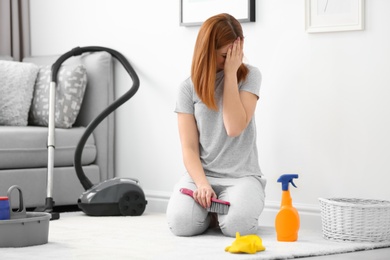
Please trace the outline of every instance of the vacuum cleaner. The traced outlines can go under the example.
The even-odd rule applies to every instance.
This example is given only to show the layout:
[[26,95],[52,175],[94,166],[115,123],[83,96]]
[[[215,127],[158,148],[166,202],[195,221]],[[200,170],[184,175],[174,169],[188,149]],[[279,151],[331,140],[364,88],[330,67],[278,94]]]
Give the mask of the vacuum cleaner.
[[[109,48],[96,46],[91,46],[87,47],[77,47],[59,57],[52,67],[50,89],[50,94],[49,111],[55,109],[55,89],[57,81],[57,75],[61,65],[64,61],[73,56],[77,56],[87,52],[91,52],[104,51],[109,53],[120,62],[130,76],[133,83],[130,89],[106,108],[94,119],[87,126],[76,147],[74,158],[74,165],[77,176],[85,190],[78,199],[78,207],[86,214],[92,216],[138,216],[142,215],[146,207],[147,202],[143,191],[139,184],[138,180],[131,178],[113,178],[94,185],[84,173],[81,163],[82,153],[87,140],[97,126],[111,113],[131,98],[138,91],[139,85],[139,79],[136,73],[126,58],[119,52]],[[49,153],[47,192],[46,205],[44,211],[52,213],[52,219],[59,219],[59,214],[52,211],[54,204],[52,197],[53,181],[54,144],[54,113],[49,113],[49,130],[48,147]]]

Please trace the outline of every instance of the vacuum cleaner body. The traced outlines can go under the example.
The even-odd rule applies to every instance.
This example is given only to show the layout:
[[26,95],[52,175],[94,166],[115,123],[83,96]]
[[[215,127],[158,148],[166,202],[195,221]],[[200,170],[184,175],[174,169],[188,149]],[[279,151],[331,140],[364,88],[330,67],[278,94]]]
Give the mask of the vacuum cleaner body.
[[137,179],[127,178],[113,178],[95,185],[88,190],[82,193],[78,200],[78,206],[82,211],[88,215],[95,216],[138,216],[142,215],[145,209],[147,202],[143,191],[138,184]]

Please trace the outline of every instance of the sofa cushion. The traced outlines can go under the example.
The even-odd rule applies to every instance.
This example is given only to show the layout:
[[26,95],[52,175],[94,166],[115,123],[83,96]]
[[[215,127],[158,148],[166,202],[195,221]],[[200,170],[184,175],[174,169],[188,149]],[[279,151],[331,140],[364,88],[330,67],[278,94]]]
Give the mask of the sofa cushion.
[[[87,72],[83,65],[62,65],[57,75],[55,117],[55,127],[60,128],[71,128],[75,122],[79,113],[87,83]],[[44,66],[40,68],[35,84],[34,93],[30,113],[29,123],[32,125],[48,126],[49,116],[49,105],[51,74],[51,66]]]
[[[48,127],[30,126],[22,127],[8,126],[0,127],[0,164],[2,169],[13,169],[47,167],[47,143]],[[69,129],[55,128],[55,156],[54,167],[69,166],[73,166],[74,152],[78,142],[84,132],[85,127],[76,127]],[[82,164],[87,165],[93,163],[96,157],[96,150],[95,141],[92,134],[84,147],[82,158]]]
[[30,107],[33,93],[34,83],[36,79],[39,67],[33,64],[29,64],[11,61],[4,61],[0,60],[0,125],[22,126],[26,126],[28,122],[28,114]]

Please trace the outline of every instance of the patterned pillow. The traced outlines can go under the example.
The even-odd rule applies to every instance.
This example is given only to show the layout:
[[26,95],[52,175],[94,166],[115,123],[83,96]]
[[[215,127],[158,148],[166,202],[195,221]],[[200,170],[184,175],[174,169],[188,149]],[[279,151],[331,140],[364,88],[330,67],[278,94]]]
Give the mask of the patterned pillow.
[[[57,75],[56,97],[55,116],[55,128],[71,128],[78,116],[84,95],[87,82],[87,75],[85,67],[82,65],[62,65]],[[30,110],[29,124],[33,125],[48,126],[49,116],[49,101],[51,70],[51,66],[46,66],[40,68],[36,82],[34,92],[32,104]]]
[[28,115],[33,93],[34,85],[39,69],[39,67],[34,64],[10,61],[0,61],[0,125],[26,126],[28,122]]

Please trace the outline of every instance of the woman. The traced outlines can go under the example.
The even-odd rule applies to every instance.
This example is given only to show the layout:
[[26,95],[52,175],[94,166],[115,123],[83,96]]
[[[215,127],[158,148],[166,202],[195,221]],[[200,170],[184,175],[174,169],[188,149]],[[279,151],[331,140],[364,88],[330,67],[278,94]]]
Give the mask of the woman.
[[[203,233],[217,217],[221,229],[224,235],[234,237],[237,231],[242,235],[257,233],[258,219],[264,207],[264,190],[266,182],[260,170],[256,142],[256,129],[254,115],[259,94],[261,75],[258,69],[242,62],[244,38],[240,23],[229,14],[219,14],[206,20],[200,28],[196,42],[192,62],[191,77],[184,81],[180,87],[175,111],[178,117],[178,124],[184,164],[188,173],[176,184],[168,205],[167,212],[168,225],[174,234],[180,236],[193,236]],[[211,197],[231,202],[228,215],[210,213],[206,210],[211,204]],[[193,199],[180,193],[180,188],[187,188],[194,191]]]

